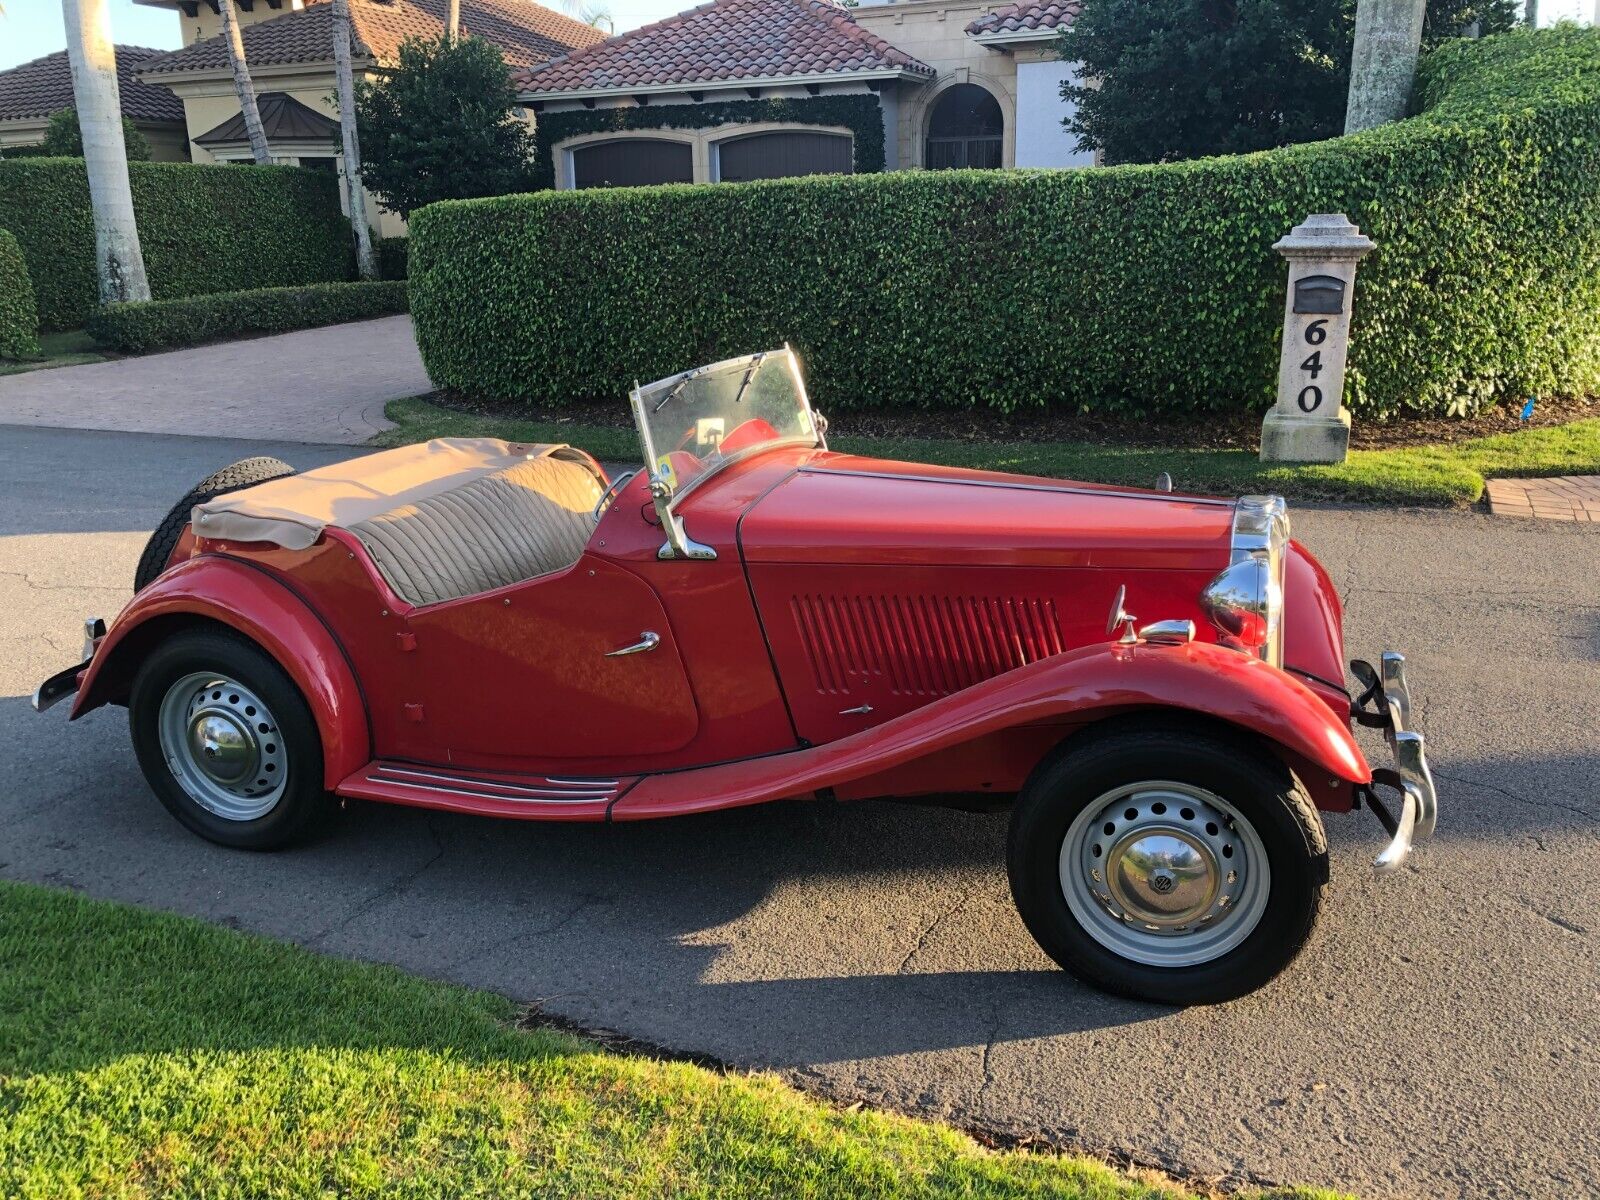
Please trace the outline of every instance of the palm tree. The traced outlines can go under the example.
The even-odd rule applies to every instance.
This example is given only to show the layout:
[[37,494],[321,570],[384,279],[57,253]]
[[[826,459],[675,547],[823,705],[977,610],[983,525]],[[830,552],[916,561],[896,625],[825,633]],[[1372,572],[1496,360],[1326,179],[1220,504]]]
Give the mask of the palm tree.
[[363,280],[378,279],[377,263],[366,218],[363,187],[360,172],[360,156],[355,117],[354,84],[351,60],[351,26],[349,0],[332,0],[333,50],[342,139],[344,177],[348,200],[349,216],[355,236],[358,273]]
[[218,9],[229,54],[235,92],[239,102],[254,161],[258,166],[271,163],[270,151],[260,117],[255,93],[247,64],[234,0],[218,0]]
[[1347,134],[1398,120],[1403,116],[1410,97],[1420,48],[1426,0],[1358,0],[1345,129]]
[[151,296],[140,245],[130,186],[108,0],[62,0],[76,109],[81,135],[95,229],[99,292],[102,303],[149,300]]
[[565,14],[582,23],[610,34],[614,32],[614,21],[609,5],[603,0],[562,0],[561,8]]
[[459,35],[460,13],[460,0],[448,0],[447,9],[446,34],[447,39],[452,42],[456,41]]

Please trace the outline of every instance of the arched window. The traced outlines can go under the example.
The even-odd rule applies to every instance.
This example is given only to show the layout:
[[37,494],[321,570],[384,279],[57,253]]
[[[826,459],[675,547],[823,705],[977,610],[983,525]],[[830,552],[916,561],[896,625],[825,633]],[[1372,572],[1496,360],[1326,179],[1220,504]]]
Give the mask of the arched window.
[[998,101],[984,88],[971,84],[957,84],[942,93],[930,112],[923,165],[930,169],[973,168],[999,168],[1002,164],[1003,115]]
[[693,181],[692,150],[688,143],[660,139],[618,138],[576,148],[572,151],[573,183],[574,188],[634,186]]
[[718,178],[725,182],[732,182],[836,173],[847,174],[853,171],[853,150],[851,138],[847,135],[805,130],[778,130],[728,139],[718,143]]

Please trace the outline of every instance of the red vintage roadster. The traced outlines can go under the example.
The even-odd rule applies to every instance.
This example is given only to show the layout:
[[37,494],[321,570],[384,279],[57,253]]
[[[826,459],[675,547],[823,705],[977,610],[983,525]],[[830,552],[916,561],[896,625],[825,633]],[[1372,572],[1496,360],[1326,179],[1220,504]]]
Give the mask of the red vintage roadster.
[[[1204,498],[868,459],[830,451],[788,349],[712,364],[636,389],[630,397],[647,467],[611,478],[593,457],[566,446],[441,439],[298,474],[273,460],[248,460],[204,481],[151,537],[131,601],[111,625],[89,621],[85,661],[43,682],[34,699],[39,710],[75,693],[74,718],[108,703],[127,705],[136,756],[158,798],[191,831],[228,846],[268,850],[308,836],[340,796],[527,820],[636,821],[796,797],[895,797],[942,804],[1012,807],[1007,865],[1018,912],[1045,951],[1068,970],[1111,991],[1173,1003],[1219,1002],[1257,988],[1281,971],[1309,937],[1329,868],[1321,811],[1370,807],[1393,835],[1376,866],[1393,870],[1434,824],[1436,800],[1398,654],[1352,664],[1358,694],[1346,690],[1339,597],[1321,565],[1295,541],[1280,497]],[[1353,721],[1385,729],[1394,765],[1372,770],[1352,737]]]

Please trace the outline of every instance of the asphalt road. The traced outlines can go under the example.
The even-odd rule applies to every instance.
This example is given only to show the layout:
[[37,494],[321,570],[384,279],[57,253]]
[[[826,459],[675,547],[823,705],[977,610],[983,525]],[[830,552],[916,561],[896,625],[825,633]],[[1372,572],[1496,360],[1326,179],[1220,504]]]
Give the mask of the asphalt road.
[[1457,514],[1296,509],[1296,531],[1328,564],[1346,599],[1350,652],[1405,649],[1443,796],[1439,834],[1397,878],[1377,882],[1367,868],[1381,835],[1368,814],[1329,818],[1334,877],[1319,930],[1299,962],[1269,989],[1226,1007],[1177,1011],[1109,999],[1078,986],[1041,956],[1013,913],[1002,868],[1005,819],[886,804],[784,804],[671,822],[611,827],[521,824],[355,804],[322,844],[273,856],[226,852],[185,834],[148,795],[130,754],[122,710],[103,710],[70,727],[60,710],[37,717],[26,701],[36,681],[74,659],[84,614],[111,615],[124,600],[145,532],[192,481],[234,458],[266,451],[305,467],[349,453],[335,448],[0,427],[0,874],[166,909],[509,994],[576,1021],[743,1065],[764,1065],[817,1090],[1218,1179],[1292,1181],[1350,1188],[1371,1196],[1571,1196],[1600,1194],[1600,798],[1600,528]]

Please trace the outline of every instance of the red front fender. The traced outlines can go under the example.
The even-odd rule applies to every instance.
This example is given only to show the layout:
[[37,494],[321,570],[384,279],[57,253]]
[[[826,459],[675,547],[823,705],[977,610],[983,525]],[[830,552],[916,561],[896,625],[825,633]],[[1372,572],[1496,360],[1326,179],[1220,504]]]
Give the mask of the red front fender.
[[821,746],[769,757],[644,778],[612,807],[612,819],[628,820],[751,804],[838,786],[1010,727],[1064,718],[1081,723],[1132,710],[1175,709],[1200,714],[1253,732],[1270,741],[1304,775],[1309,768],[1324,774],[1308,781],[1315,797],[1335,778],[1347,794],[1349,785],[1370,782],[1371,772],[1349,730],[1309,688],[1289,674],[1243,654],[1207,643],[1178,646],[1100,644],[1036,662],[939,700],[861,733]]
[[309,704],[322,739],[325,784],[329,789],[371,759],[369,726],[364,700],[346,656],[322,620],[292,590],[262,569],[230,558],[211,555],[192,558],[170,569],[137,595],[120,613],[100,645],[78,691],[71,714],[72,720],[113,700],[125,700],[144,655],[155,642],[190,623],[210,622],[226,626],[257,643],[287,672]]

